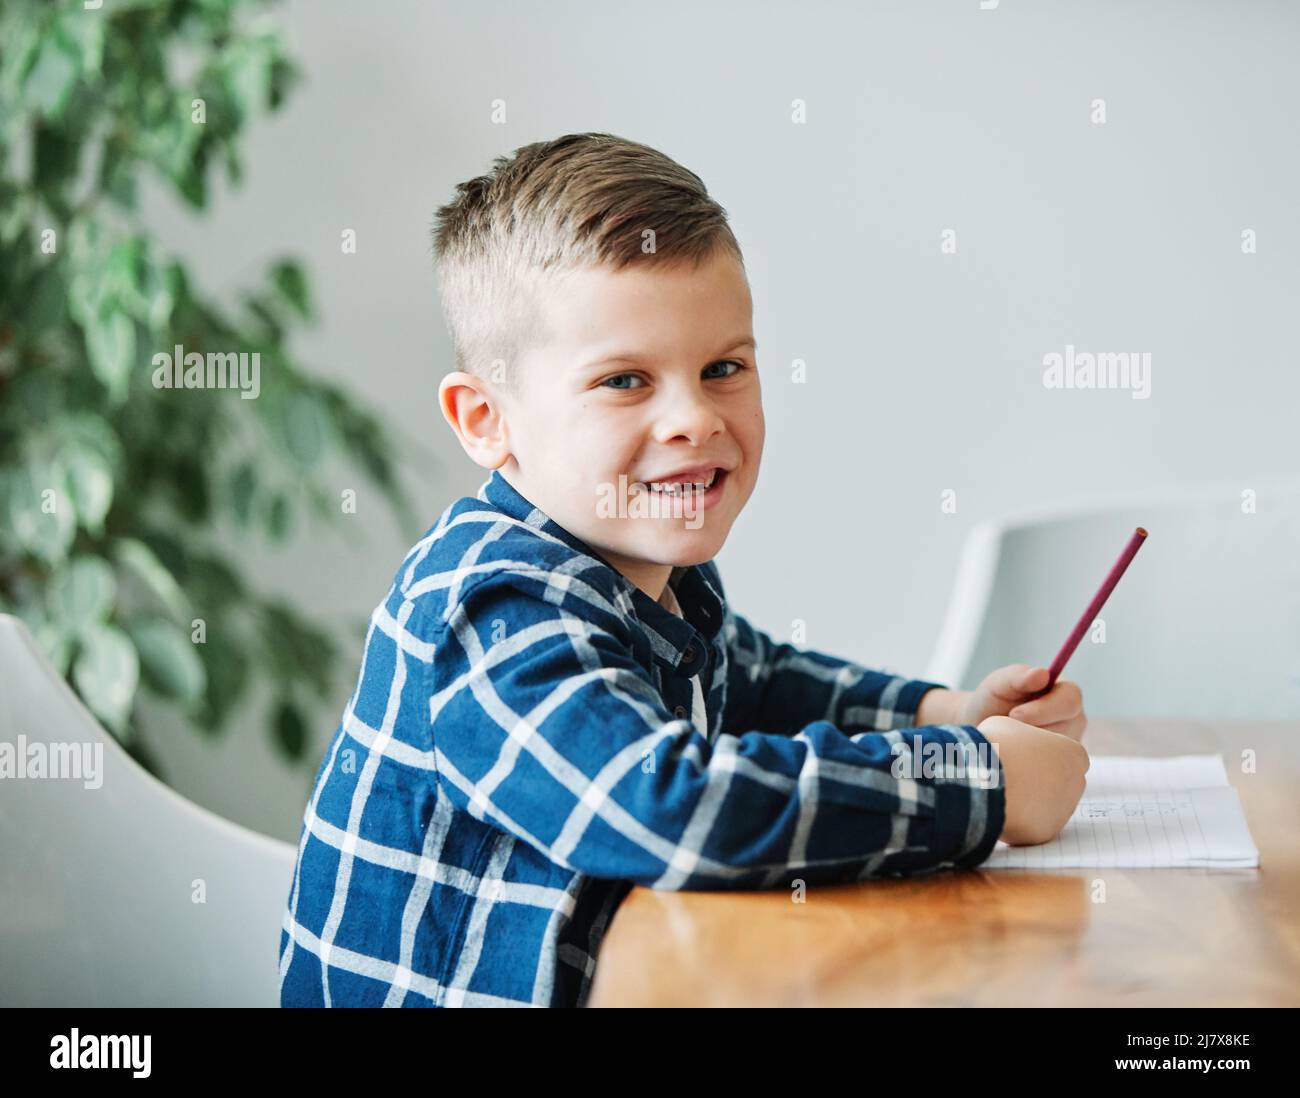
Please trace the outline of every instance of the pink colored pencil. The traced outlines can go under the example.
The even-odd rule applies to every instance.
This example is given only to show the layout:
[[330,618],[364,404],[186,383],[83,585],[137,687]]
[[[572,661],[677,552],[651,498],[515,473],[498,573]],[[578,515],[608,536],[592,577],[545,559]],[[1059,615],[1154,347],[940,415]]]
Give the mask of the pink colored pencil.
[[1085,633],[1095,619],[1132,560],[1146,539],[1148,533],[1144,528],[1138,527],[1104,581],[1064,643],[1049,668],[1049,680],[1044,692],[1051,689]]

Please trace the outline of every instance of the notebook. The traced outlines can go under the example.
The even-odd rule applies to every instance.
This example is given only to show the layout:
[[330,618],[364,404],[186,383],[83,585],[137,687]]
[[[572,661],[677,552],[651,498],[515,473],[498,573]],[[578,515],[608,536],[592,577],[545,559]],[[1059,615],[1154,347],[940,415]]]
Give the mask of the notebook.
[[1203,867],[1246,868],[1259,866],[1259,854],[1251,836],[1236,792],[1229,784],[1221,755],[1191,755],[1165,758],[1126,757],[1092,757],[1086,790],[1070,821],[1055,840],[1035,846],[1011,846],[999,840],[982,868],[1120,867]]

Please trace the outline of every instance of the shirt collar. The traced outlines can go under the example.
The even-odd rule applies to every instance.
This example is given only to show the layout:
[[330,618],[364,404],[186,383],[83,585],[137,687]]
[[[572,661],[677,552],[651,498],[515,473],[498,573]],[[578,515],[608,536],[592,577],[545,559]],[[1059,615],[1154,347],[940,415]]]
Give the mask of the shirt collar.
[[598,551],[557,523],[525,497],[496,469],[477,491],[477,498],[495,506],[507,514],[556,538],[602,565],[625,603],[631,605],[639,621],[646,626],[654,653],[667,663],[693,674],[703,665],[703,647],[715,637],[722,626],[724,607],[720,589],[711,579],[712,563],[673,567],[669,579],[685,617],[679,617],[650,596],[605,560]]

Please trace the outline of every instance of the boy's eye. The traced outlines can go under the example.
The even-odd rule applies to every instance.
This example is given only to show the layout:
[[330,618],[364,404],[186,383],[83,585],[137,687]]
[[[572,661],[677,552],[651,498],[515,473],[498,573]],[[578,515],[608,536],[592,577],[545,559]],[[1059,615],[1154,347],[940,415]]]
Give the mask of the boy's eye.
[[735,366],[735,371],[718,376],[725,377],[733,376],[747,368],[744,364],[734,360],[722,360],[712,364],[705,369],[710,369],[714,366]]
[[[642,380],[635,374],[625,373],[611,376],[601,383],[602,387],[608,387],[624,390],[635,387],[619,383],[625,380]],[[718,366],[734,366],[735,370],[724,374],[714,375],[714,378],[724,378],[733,376],[747,368],[744,364],[734,360],[721,360],[706,367],[706,371]]]
[[627,389],[629,386],[618,384],[611,385],[611,382],[617,382],[624,379],[640,380],[636,375],[626,373],[615,375],[602,381],[601,385],[617,389]]

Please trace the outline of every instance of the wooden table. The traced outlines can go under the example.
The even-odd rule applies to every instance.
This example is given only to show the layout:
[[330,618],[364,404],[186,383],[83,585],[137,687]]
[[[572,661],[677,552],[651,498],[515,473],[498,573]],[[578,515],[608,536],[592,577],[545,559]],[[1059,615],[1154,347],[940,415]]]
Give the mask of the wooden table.
[[[1259,869],[1080,869],[948,871],[928,878],[879,880],[831,887],[809,887],[805,903],[794,903],[789,892],[669,892],[636,887],[619,909],[603,944],[589,1006],[1059,1006],[1300,1006],[1300,722],[1091,721],[1083,741],[1093,755],[1222,753],[1260,854]],[[1256,773],[1241,773],[1241,751],[1255,750]],[[1105,881],[1105,903],[1093,902],[1096,880]]]

